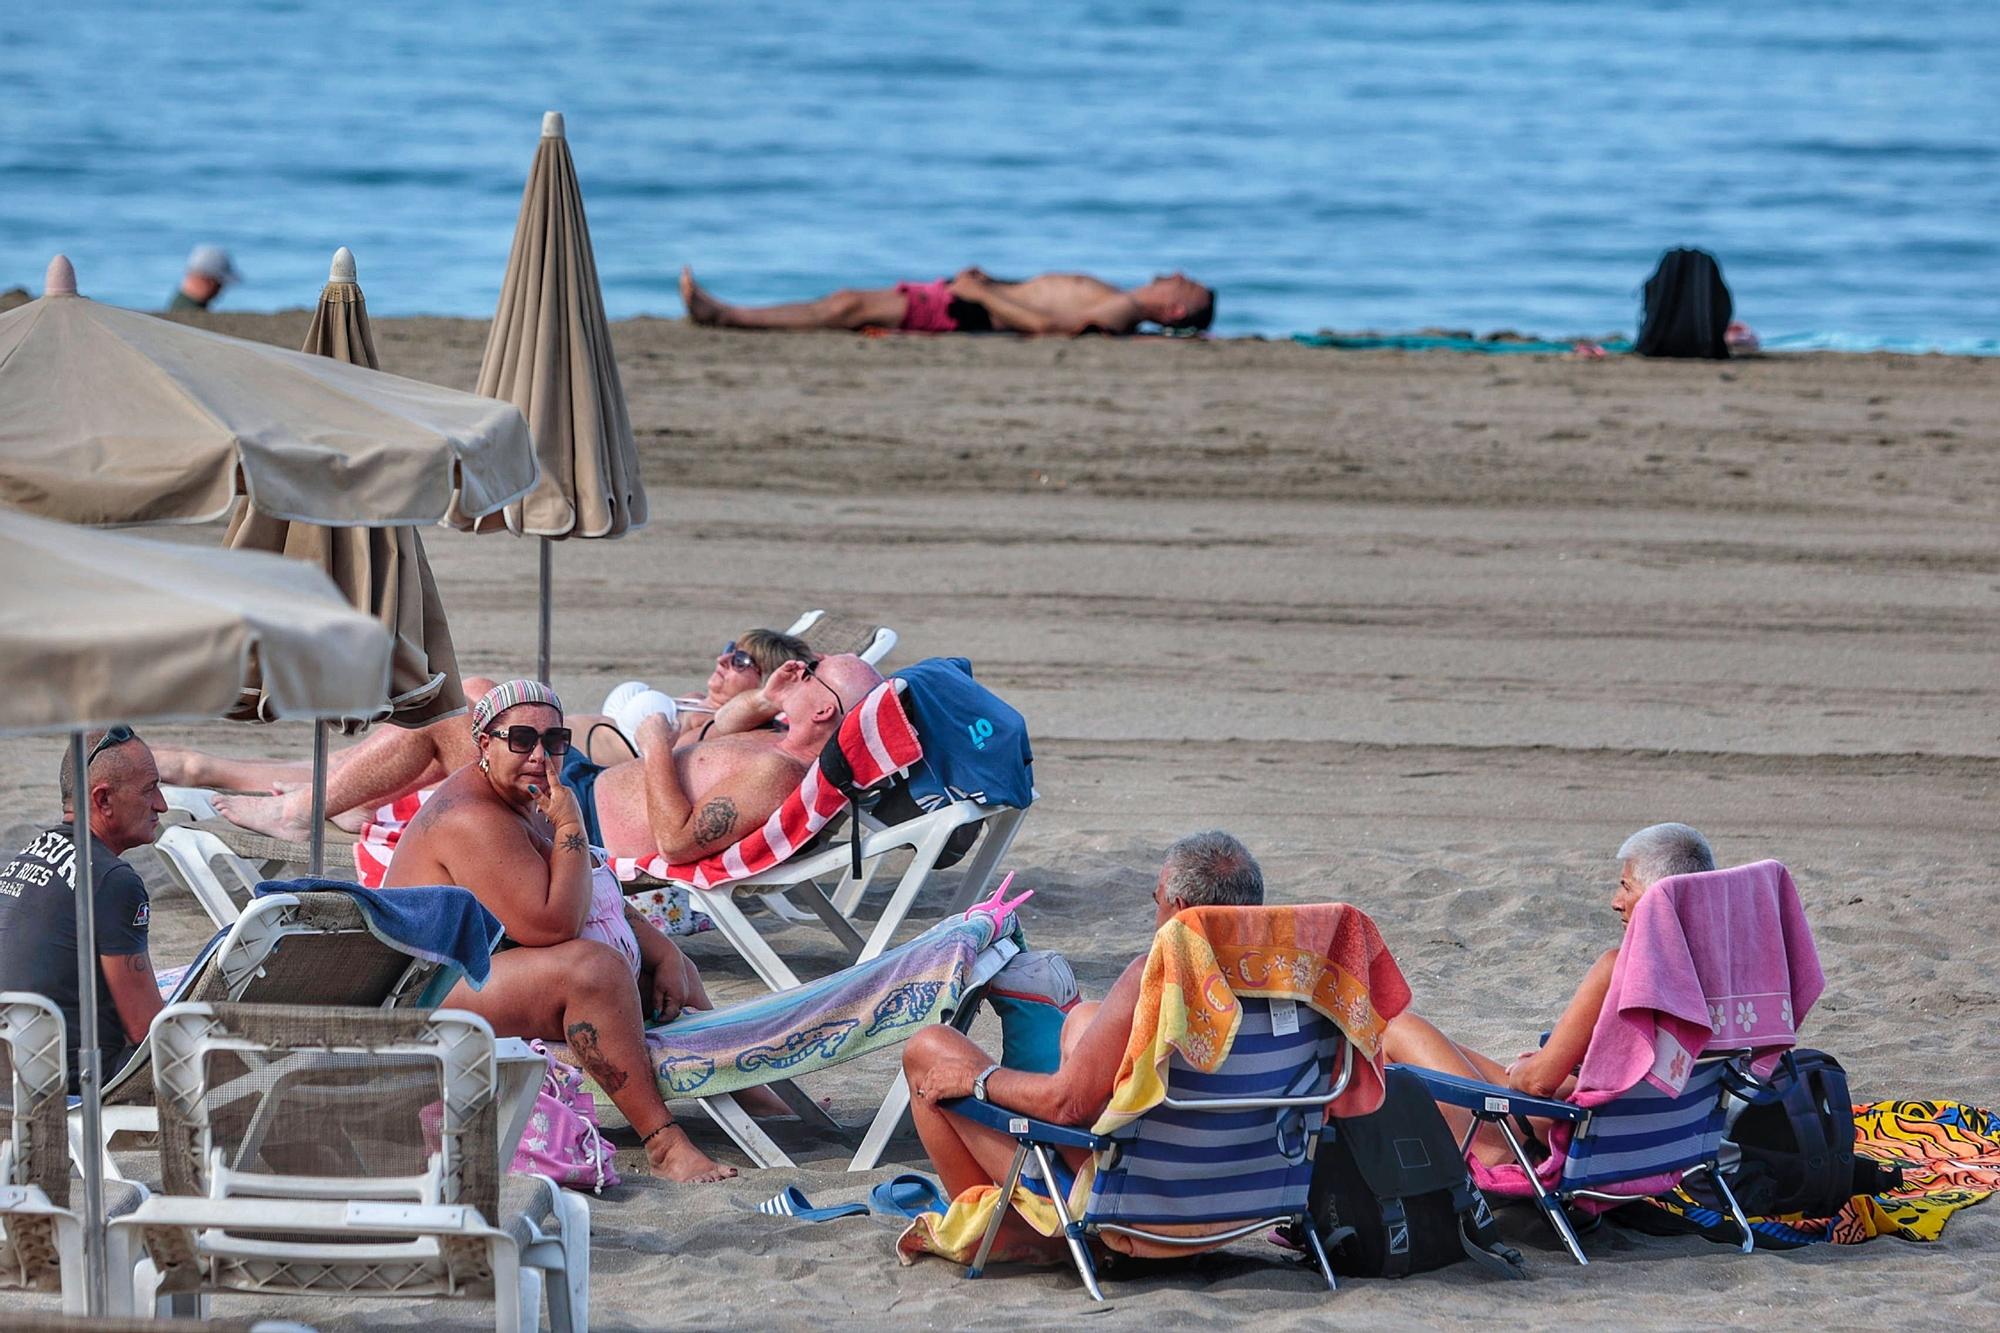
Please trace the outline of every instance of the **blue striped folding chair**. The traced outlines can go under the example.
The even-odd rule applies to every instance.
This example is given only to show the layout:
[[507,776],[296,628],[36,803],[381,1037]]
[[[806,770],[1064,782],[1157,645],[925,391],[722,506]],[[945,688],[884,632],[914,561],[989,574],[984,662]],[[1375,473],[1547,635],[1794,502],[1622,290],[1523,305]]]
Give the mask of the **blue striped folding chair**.
[[[1718,1164],[1730,1095],[1758,1103],[1776,1095],[1746,1072],[1750,1051],[1712,1053],[1697,1060],[1681,1093],[1669,1094],[1645,1080],[1610,1102],[1586,1109],[1568,1101],[1535,1097],[1483,1081],[1410,1066],[1437,1101],[1469,1110],[1475,1118],[1462,1147],[1468,1148],[1479,1121],[1494,1124],[1502,1132],[1526,1179],[1518,1191],[1481,1179],[1482,1190],[1533,1199],[1579,1265],[1588,1264],[1564,1205],[1577,1198],[1609,1203],[1630,1202],[1663,1193],[1684,1177],[1707,1171],[1742,1234],[1741,1251],[1750,1253],[1754,1235]],[[1554,1187],[1544,1182],[1523,1142],[1526,1118],[1546,1119],[1574,1126]]]
[[[1052,1201],[1080,1276],[1093,1301],[1103,1299],[1086,1240],[1099,1233],[1122,1235],[1194,1252],[1216,1247],[1278,1225],[1300,1222],[1330,1290],[1338,1286],[1325,1250],[1310,1220],[1308,1194],[1326,1105],[1346,1089],[1353,1068],[1354,1047],[1335,1024],[1305,1004],[1296,1005],[1297,1031],[1274,1034],[1271,1007],[1266,1000],[1244,997],[1240,1029],[1226,1059],[1214,1073],[1200,1073],[1175,1053],[1169,1063],[1164,1102],[1108,1135],[1044,1122],[969,1097],[941,1103],[946,1110],[1014,1137],[1018,1144],[994,1215],[967,1276],[980,1277],[1018,1184]],[[1069,1196],[1074,1177],[1055,1148],[1083,1148],[1094,1154],[1095,1169],[1082,1215],[1072,1215]]]

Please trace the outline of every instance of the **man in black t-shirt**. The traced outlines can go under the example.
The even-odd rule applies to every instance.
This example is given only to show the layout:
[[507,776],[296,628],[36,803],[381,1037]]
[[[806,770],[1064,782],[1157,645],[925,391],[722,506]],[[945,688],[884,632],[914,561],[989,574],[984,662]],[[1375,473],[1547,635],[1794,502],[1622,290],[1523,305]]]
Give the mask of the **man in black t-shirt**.
[[[149,899],[140,876],[122,858],[122,852],[154,840],[165,805],[151,751],[129,728],[120,726],[91,736],[83,787],[92,839],[91,874],[98,962],[98,1044],[101,1073],[108,1078],[144,1038],[162,1005],[148,951]],[[66,822],[41,832],[0,871],[0,988],[46,995],[62,1010],[68,1035],[70,1088],[78,1083],[80,1034],[75,903],[76,854],[72,834],[74,777],[70,751],[65,749],[59,778]]]

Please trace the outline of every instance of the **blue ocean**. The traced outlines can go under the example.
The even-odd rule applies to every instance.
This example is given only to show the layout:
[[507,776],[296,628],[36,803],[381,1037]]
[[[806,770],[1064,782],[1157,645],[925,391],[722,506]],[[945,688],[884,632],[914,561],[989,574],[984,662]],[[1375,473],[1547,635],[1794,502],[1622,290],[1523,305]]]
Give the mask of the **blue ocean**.
[[1990,0],[1916,4],[1411,0],[1405,3],[1071,3],[1055,0],[917,4],[647,3],[557,5],[468,0],[365,4],[216,0],[197,5],[97,4],[0,6],[0,286],[38,287],[51,252],[72,256],[86,294],[125,305],[162,306],[193,243],[225,244],[246,277],[217,308],[255,311],[311,304],[335,246],[350,245],[377,314],[491,315],[543,110],[565,111],[611,314],[680,314],[675,273],[686,262],[725,300],[773,301],[981,266],[999,275],[1082,268],[1125,283],[1179,267],[1219,288],[1219,334],[1437,327],[1563,334],[1631,331],[1639,286],[1665,247],[1701,245],[1720,257],[1740,314],[1762,332],[1947,340],[2000,335],[2000,17]]

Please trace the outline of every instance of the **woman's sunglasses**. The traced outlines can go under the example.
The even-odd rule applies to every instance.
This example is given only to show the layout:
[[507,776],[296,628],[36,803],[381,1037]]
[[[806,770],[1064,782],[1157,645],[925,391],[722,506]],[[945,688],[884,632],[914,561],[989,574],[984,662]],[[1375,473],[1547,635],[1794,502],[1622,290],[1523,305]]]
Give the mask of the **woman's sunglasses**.
[[572,729],[559,726],[540,731],[528,725],[514,725],[509,727],[490,729],[487,735],[505,740],[511,752],[524,755],[533,752],[538,742],[550,758],[560,758],[569,750],[572,740]]
[[755,659],[746,651],[739,648],[736,641],[730,641],[719,655],[719,659],[723,664],[736,670],[745,671],[755,669],[756,665]]

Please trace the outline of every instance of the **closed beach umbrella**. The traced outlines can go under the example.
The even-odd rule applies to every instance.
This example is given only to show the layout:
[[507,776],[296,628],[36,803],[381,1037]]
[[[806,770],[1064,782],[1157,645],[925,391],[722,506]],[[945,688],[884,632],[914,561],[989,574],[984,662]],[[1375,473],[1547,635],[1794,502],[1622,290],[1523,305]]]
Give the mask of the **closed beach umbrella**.
[[[254,652],[274,712],[287,717],[338,716],[379,710],[389,674],[390,641],[377,621],[352,609],[322,573],[303,564],[264,555],[171,544],[51,523],[0,508],[0,568],[8,571],[8,591],[0,606],[0,734],[70,733],[71,763],[79,777],[87,772],[86,730],[115,722],[144,723],[218,716],[234,706]],[[89,1314],[102,1317],[106,1305],[101,1162],[101,1074],[97,1044],[97,966],[87,799],[74,802],[75,896],[79,989],[79,1088],[83,1121],[84,1233]]]
[[539,676],[549,674],[551,541],[568,539],[616,537],[647,522],[647,508],[628,411],[613,352],[582,199],[560,112],[544,115],[541,138],[526,186],[500,297],[481,366],[477,392],[514,403],[528,420],[543,473],[538,487],[504,511],[507,529],[542,539]]
[[[224,543],[231,548],[274,552],[312,564],[328,575],[356,608],[374,616],[394,637],[394,654],[388,700],[390,722],[418,727],[466,708],[447,620],[418,532],[414,527],[333,528],[272,517],[239,500]],[[303,351],[373,369],[379,369],[352,253],[344,247],[337,251]],[[228,715],[234,720],[267,721],[270,702],[252,670],[244,698]],[[356,730],[365,719],[342,719],[343,730]]]
[[527,493],[537,478],[526,422],[506,404],[309,354],[233,338],[81,298],[70,263],[60,255],[51,262],[45,296],[0,315],[0,504],[85,525],[203,521],[226,518],[239,494],[272,517],[338,526],[430,524],[452,511],[474,516],[492,513]]

